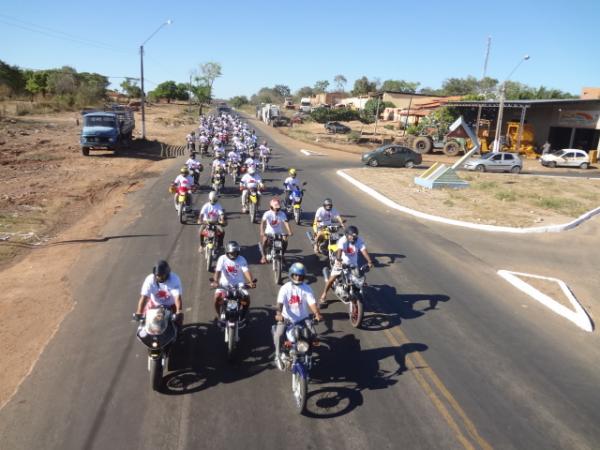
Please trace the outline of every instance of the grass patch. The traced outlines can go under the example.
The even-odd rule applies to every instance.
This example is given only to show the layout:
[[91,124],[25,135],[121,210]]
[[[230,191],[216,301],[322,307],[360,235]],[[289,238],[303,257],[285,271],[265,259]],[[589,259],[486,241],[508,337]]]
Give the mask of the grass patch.
[[579,202],[575,200],[566,198],[547,196],[549,197],[538,197],[534,204],[540,208],[552,210],[562,214],[574,216],[579,216],[588,210]]
[[473,185],[476,189],[485,190],[489,190],[494,189],[498,187],[498,183],[494,181],[482,181],[478,183],[474,183],[474,185]]
[[455,204],[452,200],[448,199],[445,199],[443,203],[444,205],[449,207],[453,207]]
[[515,193],[511,191],[499,191],[494,194],[495,198],[501,201],[510,201],[510,202],[514,201],[518,198],[517,197]]

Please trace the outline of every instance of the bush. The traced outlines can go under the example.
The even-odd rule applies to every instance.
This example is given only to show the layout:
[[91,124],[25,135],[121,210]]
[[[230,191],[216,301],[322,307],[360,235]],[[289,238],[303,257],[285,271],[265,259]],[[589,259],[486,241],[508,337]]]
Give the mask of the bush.
[[348,109],[337,109],[321,108],[317,108],[310,113],[310,118],[318,123],[325,123],[329,121],[347,121],[360,120],[358,112],[354,110]]
[[360,133],[356,131],[352,131],[347,135],[348,141],[355,144],[358,143],[361,137],[361,135]]
[[390,130],[394,130],[395,129],[394,125],[388,124],[386,125],[384,125],[384,129]]

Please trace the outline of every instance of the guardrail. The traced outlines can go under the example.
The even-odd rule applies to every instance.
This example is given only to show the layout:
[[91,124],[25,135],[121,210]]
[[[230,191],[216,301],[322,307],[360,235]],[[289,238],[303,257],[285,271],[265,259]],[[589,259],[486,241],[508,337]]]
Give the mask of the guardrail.
[[161,154],[160,154],[162,158],[173,158],[184,155],[186,151],[187,146],[185,145],[176,146],[172,145],[166,145],[161,143]]

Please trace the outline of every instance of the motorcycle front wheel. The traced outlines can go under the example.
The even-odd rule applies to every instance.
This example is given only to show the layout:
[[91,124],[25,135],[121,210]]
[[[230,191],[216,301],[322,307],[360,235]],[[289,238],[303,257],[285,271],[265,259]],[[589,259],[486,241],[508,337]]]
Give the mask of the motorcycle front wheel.
[[298,373],[292,373],[292,391],[296,408],[299,413],[303,413],[305,409],[307,400],[307,379],[302,376]]
[[349,317],[351,324],[354,328],[359,328],[362,322],[364,313],[363,303],[359,298],[355,301],[349,301]]
[[282,265],[282,260],[276,257],[273,260],[273,270],[274,280],[275,284],[280,284],[281,279]]
[[294,219],[297,225],[301,225],[300,224],[301,218],[300,220],[301,215],[301,211],[299,208],[295,208],[294,211]]
[[206,269],[209,273],[211,271],[213,255],[212,250],[207,244],[205,248]]
[[162,384],[163,370],[162,361],[161,357],[156,359],[150,359],[150,378],[151,388],[155,391],[160,391]]
[[180,223],[183,224],[185,223],[184,217],[184,213],[185,205],[180,203],[178,206],[178,215]]
[[235,327],[227,326],[226,331],[227,335],[228,333],[227,340],[227,354],[228,360],[232,360],[234,356],[236,343],[235,340]]
[[255,222],[256,210],[256,204],[252,202],[250,202],[249,211],[249,218],[251,223],[253,223]]

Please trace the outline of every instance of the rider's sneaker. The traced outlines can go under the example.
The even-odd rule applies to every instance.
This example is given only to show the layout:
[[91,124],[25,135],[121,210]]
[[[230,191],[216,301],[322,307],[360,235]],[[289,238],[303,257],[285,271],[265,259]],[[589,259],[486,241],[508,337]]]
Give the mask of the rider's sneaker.
[[280,371],[284,371],[285,369],[285,365],[283,360],[283,356],[282,354],[276,355],[278,354],[275,354],[274,361],[276,366]]

